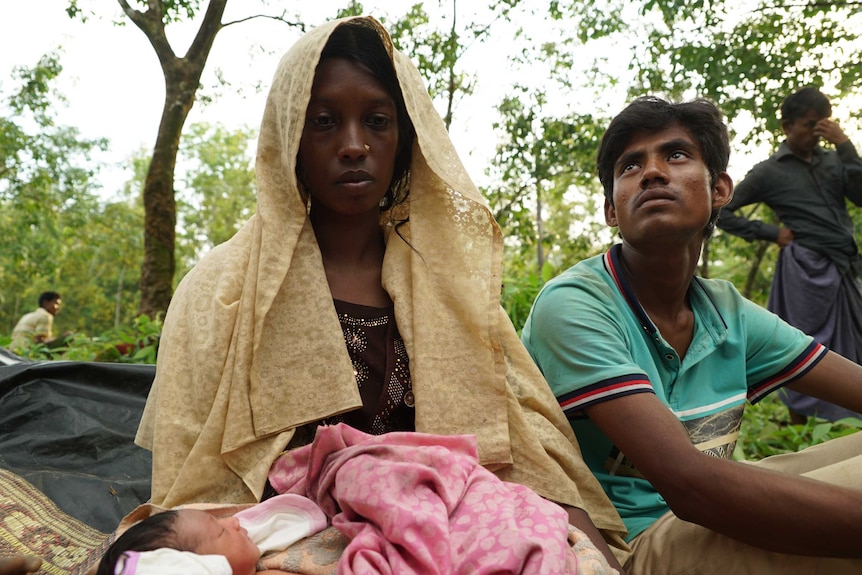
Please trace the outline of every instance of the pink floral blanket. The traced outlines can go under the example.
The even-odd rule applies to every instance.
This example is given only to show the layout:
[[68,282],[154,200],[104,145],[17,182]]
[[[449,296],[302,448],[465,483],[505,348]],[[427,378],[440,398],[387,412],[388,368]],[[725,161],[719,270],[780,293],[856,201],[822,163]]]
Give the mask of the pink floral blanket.
[[578,573],[578,560],[567,539],[569,528],[565,511],[521,485],[504,482],[479,465],[475,436],[441,436],[410,432],[372,436],[342,424],[319,428],[313,443],[285,454],[273,464],[269,479],[279,493],[298,493],[315,501],[331,519],[332,525],[350,540],[338,563],[338,574],[541,574]]

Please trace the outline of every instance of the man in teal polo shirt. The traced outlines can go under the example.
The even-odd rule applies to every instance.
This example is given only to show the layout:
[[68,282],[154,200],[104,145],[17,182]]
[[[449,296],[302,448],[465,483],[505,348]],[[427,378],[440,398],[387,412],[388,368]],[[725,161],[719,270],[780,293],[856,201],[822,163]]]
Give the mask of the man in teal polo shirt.
[[764,309],[744,299],[729,282],[694,277],[703,242],[713,229],[720,210],[732,197],[733,185],[726,171],[729,155],[728,133],[717,108],[705,99],[675,105],[655,97],[638,98],[610,123],[598,153],[599,175],[606,191],[605,216],[609,225],[618,227],[623,241],[605,254],[580,263],[548,283],[537,298],[521,337],[557,396],[574,429],[585,458],[627,525],[634,555],[625,567],[631,575],[658,573],[732,573],[736,574],[861,573],[862,561],[862,433],[832,441],[797,454],[770,458],[754,465],[731,460],[746,401],[756,402],[771,391],[787,386],[856,410],[862,407],[862,368],[834,353]]

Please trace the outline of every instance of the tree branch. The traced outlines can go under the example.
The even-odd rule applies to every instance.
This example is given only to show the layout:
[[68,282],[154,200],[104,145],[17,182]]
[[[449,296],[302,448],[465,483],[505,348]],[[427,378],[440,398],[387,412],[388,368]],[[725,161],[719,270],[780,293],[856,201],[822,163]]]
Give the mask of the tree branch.
[[175,55],[166,37],[162,6],[160,0],[148,0],[148,8],[146,12],[139,11],[131,7],[126,0],[117,0],[123,11],[129,18],[145,35],[154,49],[163,69],[176,59]]
[[241,19],[228,22],[222,24],[222,29],[232,25],[241,23],[258,18],[263,18],[275,20],[286,24],[289,26],[297,28],[302,32],[306,32],[306,26],[304,22],[295,22],[287,20],[283,14],[280,16],[262,14],[252,15]]
[[186,55],[186,59],[197,62],[202,58],[205,62],[218,31],[224,27],[221,21],[222,16],[224,12],[227,0],[210,0],[202,22],[194,39]]
[[514,205],[522,199],[531,188],[527,185],[523,185],[518,188],[505,205],[496,209],[494,215],[495,220],[500,221],[501,218],[511,210]]

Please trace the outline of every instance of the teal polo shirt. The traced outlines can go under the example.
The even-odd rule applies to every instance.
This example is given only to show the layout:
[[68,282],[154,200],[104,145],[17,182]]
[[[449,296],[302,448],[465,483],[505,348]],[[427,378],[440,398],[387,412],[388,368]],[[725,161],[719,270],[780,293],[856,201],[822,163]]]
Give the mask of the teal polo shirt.
[[730,458],[735,447],[746,401],[753,403],[804,374],[826,354],[826,348],[770,312],[743,298],[729,281],[693,278],[687,294],[695,318],[692,343],[683,358],[667,343],[638,302],[620,264],[620,244],[605,254],[582,261],[546,284],[537,297],[522,332],[522,340],[552,388],[577,437],[585,460],[624,520],[630,541],[670,509],[662,497],[589,418],[584,415],[585,407],[634,393],[653,393],[682,421],[696,447],[717,457]]

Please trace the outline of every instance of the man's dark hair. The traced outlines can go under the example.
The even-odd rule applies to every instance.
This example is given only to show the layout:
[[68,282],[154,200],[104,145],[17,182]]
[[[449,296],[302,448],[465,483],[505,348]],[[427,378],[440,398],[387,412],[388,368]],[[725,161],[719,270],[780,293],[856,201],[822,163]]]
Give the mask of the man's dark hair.
[[176,531],[176,523],[179,516],[177,511],[165,511],[151,516],[134,525],[120,535],[109,547],[100,560],[97,571],[97,575],[114,575],[117,564],[125,552],[130,551],[144,552],[162,548],[169,548],[181,551],[192,551],[192,542],[180,537]]
[[728,132],[720,111],[710,100],[700,98],[687,102],[675,103],[653,96],[643,96],[634,100],[611,121],[601,140],[597,157],[598,176],[603,186],[606,199],[613,205],[614,165],[633,136],[638,133],[663,130],[675,124],[687,129],[699,142],[702,156],[710,174],[712,186],[720,173],[726,172],[729,159],[730,149]]
[[832,113],[832,108],[829,100],[817,87],[809,86],[801,89],[785,98],[781,105],[781,118],[782,122],[792,122],[801,117],[807,114],[809,110],[813,110],[822,118],[830,117]]
[[58,292],[52,291],[46,291],[41,293],[39,297],[38,304],[39,302],[39,307],[43,307],[47,303],[56,300],[62,297]]

